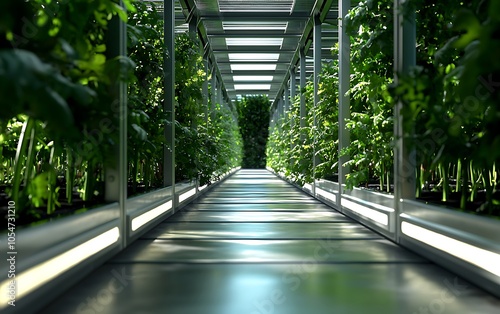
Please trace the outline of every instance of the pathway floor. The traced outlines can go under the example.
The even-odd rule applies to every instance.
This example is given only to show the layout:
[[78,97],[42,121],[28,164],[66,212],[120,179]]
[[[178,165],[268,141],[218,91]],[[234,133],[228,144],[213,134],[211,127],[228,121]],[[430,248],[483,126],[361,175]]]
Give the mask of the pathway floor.
[[42,312],[53,314],[87,313],[126,314],[156,313],[187,314],[380,314],[404,313],[500,314],[500,300],[484,292],[459,277],[397,245],[309,196],[265,170],[241,170],[200,198],[156,227],[64,294]]

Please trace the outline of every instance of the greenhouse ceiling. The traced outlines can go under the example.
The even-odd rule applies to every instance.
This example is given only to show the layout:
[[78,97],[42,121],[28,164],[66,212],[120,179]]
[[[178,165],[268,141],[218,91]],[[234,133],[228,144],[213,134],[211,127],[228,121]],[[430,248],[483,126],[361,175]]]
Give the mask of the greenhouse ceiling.
[[[298,65],[300,49],[304,49],[306,57],[306,76],[313,74],[313,60],[312,56],[313,40],[313,29],[315,18],[321,22],[322,44],[322,59],[333,59],[330,49],[337,40],[337,28],[338,2],[331,0],[176,0],[176,32],[189,31],[189,23],[195,25],[209,59],[210,67],[214,67],[218,79],[231,101],[245,95],[260,94],[268,95],[270,100],[274,101],[283,96],[284,89],[290,77],[290,71],[294,70],[298,79],[302,70]],[[161,11],[163,0],[143,0],[158,6]]]

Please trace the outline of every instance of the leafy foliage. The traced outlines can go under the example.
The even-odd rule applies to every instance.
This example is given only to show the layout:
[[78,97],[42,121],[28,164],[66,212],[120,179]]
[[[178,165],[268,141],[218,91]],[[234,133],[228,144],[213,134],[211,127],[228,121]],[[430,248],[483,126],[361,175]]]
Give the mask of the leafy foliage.
[[248,96],[239,101],[237,105],[239,117],[239,126],[243,142],[243,151],[242,168],[265,168],[266,164],[266,145],[268,138],[269,118],[269,99],[265,96]]

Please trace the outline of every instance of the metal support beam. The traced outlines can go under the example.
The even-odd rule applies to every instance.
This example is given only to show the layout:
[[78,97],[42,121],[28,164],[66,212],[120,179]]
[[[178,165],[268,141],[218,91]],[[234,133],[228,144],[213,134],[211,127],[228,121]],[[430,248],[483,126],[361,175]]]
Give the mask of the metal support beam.
[[[164,109],[168,116],[169,125],[165,127],[165,136],[167,144],[164,151],[164,166],[163,170],[164,180],[164,186],[172,186],[172,196],[175,196],[175,35],[174,31],[175,27],[175,8],[174,1],[164,0],[164,45],[166,50],[164,67],[165,83],[165,92]],[[175,206],[175,202],[173,202],[173,206]]]
[[[113,132],[119,132],[119,141],[118,146],[113,153],[113,159],[114,163],[106,166],[105,171],[105,200],[109,202],[118,202],[120,209],[120,245],[122,249],[127,246],[128,231],[126,217],[126,210],[125,205],[127,197],[127,186],[128,180],[127,167],[127,85],[123,81],[117,81],[113,83],[111,90],[113,101],[110,108],[118,123],[115,127]],[[110,22],[106,40],[107,42],[107,56],[109,59],[127,56],[127,38],[126,25],[118,16],[114,16]],[[119,3],[123,7],[123,3]]]
[[[315,16],[314,24],[313,39],[313,48],[314,70],[313,80],[314,92],[314,102],[313,104],[316,109],[319,102],[319,80],[322,66],[321,61],[322,52],[321,49],[322,45],[321,34],[321,22],[319,16]],[[315,186],[316,170],[316,166],[321,162],[319,158],[316,154],[317,147],[316,146],[317,139],[316,141],[317,131],[316,114],[314,110],[313,125],[314,130],[313,133],[313,170],[312,168],[313,177],[312,192],[315,196]]]
[[[300,52],[300,126],[301,128],[305,127],[305,119],[307,115],[306,108],[305,90],[306,84],[306,57],[303,48]],[[301,135],[301,139],[303,142],[304,138],[304,136],[302,133]]]
[[286,88],[284,90],[284,102],[285,100],[284,108],[284,112],[285,112],[289,111],[291,106],[290,94],[290,90],[287,85]]
[[[350,41],[349,37],[346,33],[345,18],[350,8],[351,4],[351,0],[339,0],[339,56],[339,113],[339,143],[338,147],[339,151],[338,176],[339,190],[339,195],[343,194],[343,184],[345,184],[346,176],[349,172],[349,168],[342,165],[349,160],[349,155],[342,156],[341,151],[349,146],[350,142],[350,135],[349,131],[346,127],[346,120],[350,118],[350,97],[347,93],[350,87]],[[339,197],[337,201],[340,209],[340,203],[341,197]]]
[[216,98],[216,88],[217,82],[216,69],[214,64],[212,68],[211,87],[211,109],[210,107],[211,118],[212,122],[215,121]]
[[[399,242],[400,228],[399,224],[400,204],[400,199],[415,199],[415,169],[416,165],[415,152],[410,149],[408,141],[405,137],[405,129],[403,125],[403,118],[401,112],[403,104],[399,100],[395,107],[394,118],[394,134],[396,142],[394,153],[394,196],[397,221],[394,223],[396,236],[395,240]],[[400,76],[408,73],[410,69],[416,65],[416,38],[415,13],[414,11],[406,16],[403,15],[402,8],[405,0],[394,0],[394,74],[395,72],[394,80],[397,85]]]
[[293,101],[296,95],[296,73],[294,68],[292,69],[291,69],[289,73],[290,73],[290,96],[293,103]]
[[208,102],[209,94],[208,90],[209,70],[209,64],[208,59],[205,54],[203,60],[205,75],[205,79],[202,86],[203,102],[204,116],[206,125],[208,128],[208,116],[209,108],[208,110],[209,104],[209,100]]

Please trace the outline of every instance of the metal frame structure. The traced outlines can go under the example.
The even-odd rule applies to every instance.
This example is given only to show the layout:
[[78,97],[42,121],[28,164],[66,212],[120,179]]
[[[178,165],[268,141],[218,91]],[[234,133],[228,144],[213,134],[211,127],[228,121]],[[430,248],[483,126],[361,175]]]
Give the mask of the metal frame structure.
[[[308,74],[314,74],[315,91],[319,85],[317,80],[322,60],[334,58],[326,52],[335,40],[340,42],[339,69],[339,150],[349,144],[349,134],[345,129],[345,121],[349,116],[349,66],[350,44],[342,22],[350,7],[350,0],[321,0],[257,1],[261,8],[231,5],[229,0],[150,0],[152,4],[159,6],[165,17],[165,41],[169,56],[165,61],[165,108],[174,120],[174,90],[175,73],[174,38],[176,27],[196,33],[202,42],[206,68],[211,70],[212,80],[203,86],[207,118],[211,111],[208,107],[208,92],[212,91],[212,104],[218,102],[230,107],[240,93],[235,87],[235,76],[263,75],[273,77],[266,92],[272,101],[271,114],[275,123],[289,107],[290,101],[298,92],[301,96],[301,118],[306,116],[305,100],[301,91],[305,86]],[[175,138],[174,123],[165,129],[165,136],[172,149],[165,150],[164,169],[164,188],[145,195],[127,199],[126,190],[126,86],[120,85],[115,88],[120,117],[120,148],[116,155],[119,167],[108,171],[106,183],[110,192],[107,198],[115,202],[100,209],[19,232],[18,241],[25,244],[17,265],[18,282],[32,282],[21,296],[33,311],[33,303],[40,308],[57,296],[53,291],[62,291],[83,277],[155,225],[207,190],[195,183],[175,184]],[[346,190],[343,184],[349,169],[339,167],[339,183],[317,180],[311,185],[302,187],[324,202],[382,234],[395,242],[414,250],[464,277],[495,295],[500,297],[500,245],[499,222],[426,205],[412,200],[414,180],[411,175],[405,175],[404,168],[411,164],[410,153],[401,138],[396,146],[395,161],[396,179],[394,197],[361,190]],[[403,0],[395,0],[395,73],[403,73],[414,63],[415,27],[411,20],[404,20],[398,9]],[[125,24],[117,22],[110,30],[112,38],[118,39],[112,52],[116,56],[125,54]],[[238,39],[253,38],[270,39],[282,38],[280,45],[255,47],[238,44]],[[278,58],[269,55],[269,60],[232,59],[233,54],[249,53],[279,54]],[[401,115],[395,114],[395,134],[400,136],[402,128]],[[273,65],[274,70],[251,70],[256,64]],[[312,44],[313,71],[308,70],[307,62]],[[57,269],[51,264],[60,259],[67,263],[65,267]],[[235,70],[230,67],[234,64],[250,66],[249,70]],[[263,89],[244,89],[244,94],[263,93]],[[245,85],[255,84],[255,80],[246,78],[238,84]],[[0,289],[5,292],[8,281],[0,282]],[[276,29],[258,29],[259,25]],[[82,258],[73,258],[78,251]],[[314,103],[319,102],[316,91]],[[235,39],[229,46],[228,39]],[[5,266],[0,269],[7,274]]]

